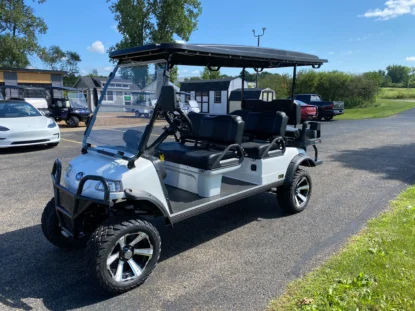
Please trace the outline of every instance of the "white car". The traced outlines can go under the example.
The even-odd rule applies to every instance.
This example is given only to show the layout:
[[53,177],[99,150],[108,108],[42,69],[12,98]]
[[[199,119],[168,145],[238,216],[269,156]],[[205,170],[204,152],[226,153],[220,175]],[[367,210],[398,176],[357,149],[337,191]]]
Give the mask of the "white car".
[[60,139],[60,131],[58,126],[55,121],[42,115],[39,111],[30,104],[22,101],[7,100],[5,101],[0,101],[0,148],[1,148],[36,145],[42,144],[46,144],[50,146],[58,146]]

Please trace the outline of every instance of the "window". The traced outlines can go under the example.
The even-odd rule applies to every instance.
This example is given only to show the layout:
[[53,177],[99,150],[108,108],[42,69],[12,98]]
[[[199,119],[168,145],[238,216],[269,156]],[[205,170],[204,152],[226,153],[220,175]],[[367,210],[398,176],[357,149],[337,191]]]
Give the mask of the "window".
[[319,95],[311,95],[310,97],[310,101],[312,102],[316,102],[321,101],[321,99]]
[[221,104],[221,92],[219,91],[215,91],[214,96],[214,103],[217,104]]
[[112,91],[107,91],[106,95],[104,96],[103,101],[109,101],[113,102],[114,100],[114,92]]

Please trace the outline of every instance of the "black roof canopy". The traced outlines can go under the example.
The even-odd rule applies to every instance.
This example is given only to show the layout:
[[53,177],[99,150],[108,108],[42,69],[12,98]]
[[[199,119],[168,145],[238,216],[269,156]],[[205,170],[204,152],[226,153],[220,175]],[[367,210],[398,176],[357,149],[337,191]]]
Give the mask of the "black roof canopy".
[[299,66],[310,66],[319,67],[328,61],[317,56],[298,52],[259,47],[230,45],[196,44],[163,43],[136,47],[115,51],[110,54],[110,58],[118,60],[121,65],[133,62],[153,62],[161,60],[168,60],[171,56],[170,63],[174,65],[205,66],[212,67],[267,68],[277,68]]

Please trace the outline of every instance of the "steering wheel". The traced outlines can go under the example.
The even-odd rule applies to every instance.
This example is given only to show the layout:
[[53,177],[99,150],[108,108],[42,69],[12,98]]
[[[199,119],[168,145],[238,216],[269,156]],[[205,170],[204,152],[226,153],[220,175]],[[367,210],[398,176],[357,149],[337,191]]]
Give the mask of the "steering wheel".
[[164,111],[165,117],[167,121],[174,131],[178,131],[179,133],[184,135],[188,134],[192,132],[192,123],[186,114],[185,115],[181,109],[180,109],[175,110],[179,113],[179,117],[174,118],[172,117],[173,113],[169,113],[165,112]]

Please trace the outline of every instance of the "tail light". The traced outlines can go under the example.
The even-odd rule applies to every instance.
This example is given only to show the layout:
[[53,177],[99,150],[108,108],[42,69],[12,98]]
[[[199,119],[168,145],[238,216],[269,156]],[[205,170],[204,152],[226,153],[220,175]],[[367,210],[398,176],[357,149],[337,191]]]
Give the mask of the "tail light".
[[324,107],[323,109],[326,110],[330,110],[334,109],[334,104],[330,104],[330,105]]

